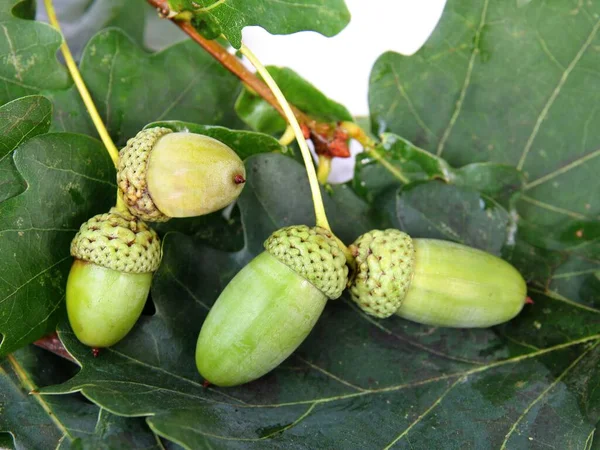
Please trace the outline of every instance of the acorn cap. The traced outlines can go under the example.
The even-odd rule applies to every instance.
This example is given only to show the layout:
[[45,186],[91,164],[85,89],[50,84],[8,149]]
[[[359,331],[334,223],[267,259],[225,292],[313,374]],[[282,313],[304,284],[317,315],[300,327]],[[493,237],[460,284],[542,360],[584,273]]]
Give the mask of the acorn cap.
[[70,251],[72,256],[80,260],[87,261],[112,270],[129,273],[144,273],[153,272],[158,269],[161,259],[161,247],[158,235],[142,221],[126,212],[111,208],[110,212],[103,214],[96,215],[83,224],[71,243]]
[[163,136],[173,132],[169,128],[155,127],[140,131],[135,137],[128,140],[127,144],[119,153],[119,160],[117,174],[117,181],[120,193],[130,212],[145,221],[166,222],[170,217],[162,213],[154,203],[148,189],[146,178],[150,153],[156,142]]
[[319,227],[310,227],[303,225],[298,225],[279,229],[266,240],[264,246],[269,253],[303,277],[316,287],[330,299],[335,299],[341,296],[347,282],[348,269],[346,265],[346,259],[331,232]]
[[415,257],[413,242],[409,235],[396,229],[388,229],[386,230],[374,230],[360,236],[349,248],[356,260],[356,272],[350,286],[351,297],[366,313],[379,318],[385,318],[391,316],[400,306],[408,290],[412,279]]

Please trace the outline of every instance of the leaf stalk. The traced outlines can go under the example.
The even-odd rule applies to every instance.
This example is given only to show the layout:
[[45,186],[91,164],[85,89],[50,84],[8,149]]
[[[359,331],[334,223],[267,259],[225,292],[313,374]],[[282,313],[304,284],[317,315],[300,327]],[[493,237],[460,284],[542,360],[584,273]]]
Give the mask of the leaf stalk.
[[287,120],[293,131],[301,151],[308,177],[315,211],[316,225],[331,231],[331,229],[326,214],[318,180],[311,154],[298,121],[284,95],[273,78],[265,67],[248,47],[242,44],[240,51],[250,62],[254,66],[274,95],[284,113]]
[[119,157],[119,153],[106,128],[101,118],[75,62],[62,31],[56,15],[52,0],[44,0],[45,7],[47,12],[50,23],[61,35],[63,40],[60,48],[65,60],[68,69],[75,84],[98,133],[116,168]]
[[[108,132],[107,128],[99,114],[94,102],[75,62],[58,21],[52,0],[44,0],[44,4],[47,12],[50,23],[61,35],[63,40],[60,48],[65,60],[68,69],[96,129],[115,167],[117,167],[119,159],[119,152]],[[127,209],[118,191],[117,194],[116,208],[121,211],[126,211]]]

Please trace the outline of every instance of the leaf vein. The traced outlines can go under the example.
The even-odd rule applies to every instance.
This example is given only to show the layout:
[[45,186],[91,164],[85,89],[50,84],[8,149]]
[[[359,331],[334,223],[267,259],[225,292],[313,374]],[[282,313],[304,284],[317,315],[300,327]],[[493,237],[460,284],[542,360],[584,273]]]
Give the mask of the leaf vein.
[[562,380],[587,354],[598,346],[599,342],[597,342],[587,349],[572,363],[543,391],[539,394],[537,398],[532,401],[513,424],[505,437],[500,450],[504,450],[510,438],[518,426],[532,408],[544,398],[556,385],[562,381]]
[[568,78],[570,74],[577,64],[595,37],[600,27],[600,20],[598,20],[586,40],[562,75],[556,87],[538,116],[537,120],[524,148],[520,159],[517,165],[517,170],[522,170],[533,143],[540,129],[541,125]]
[[34,163],[36,163],[51,170],[68,173],[72,174],[76,176],[96,182],[109,185],[109,186],[116,187],[116,184],[108,181],[96,178],[86,175],[77,172],[71,169],[66,169],[58,167],[52,166],[47,165],[40,161],[32,158],[26,158]]
[[476,365],[482,365],[482,362],[465,358],[457,357],[432,349],[424,345],[407,338],[407,337],[399,335],[395,333],[370,317],[357,308],[353,303],[347,302],[356,312],[359,315],[364,319],[385,333],[396,338],[401,341],[434,355],[447,359],[464,363]]
[[600,314],[600,310],[580,303],[574,301],[554,291],[550,290],[541,290],[533,288],[530,288],[530,291],[544,295],[549,298],[553,300],[559,301],[567,304],[573,307],[585,310],[593,313]]
[[524,186],[524,190],[528,190],[539,185],[544,183],[549,180],[565,173],[574,168],[579,166],[588,161],[600,155],[600,148],[564,166],[556,170],[529,183]]
[[396,71],[394,66],[390,65],[396,86],[398,90],[402,96],[406,101],[409,108],[413,116],[421,128],[431,135],[436,137],[435,133],[428,127],[420,116],[410,98],[405,90],[401,84],[399,76]]
[[464,82],[458,99],[455,105],[455,109],[445,130],[438,144],[436,155],[439,156],[442,154],[446,142],[449,137],[461,111],[464,100],[466,96],[466,93],[470,84],[476,56],[478,55],[480,51],[479,46],[488,8],[489,0],[486,0],[483,6],[480,22],[474,38],[473,49],[468,64]]
[[541,208],[561,214],[566,215],[575,219],[588,220],[588,217],[582,214],[562,208],[546,203],[525,195],[521,195],[521,200],[529,203]]
[[367,389],[362,388],[347,381],[337,376],[315,364],[297,355],[297,358],[313,369],[318,371],[322,373],[332,379],[342,384],[354,389],[358,391],[367,391]]
[[434,403],[433,403],[420,415],[400,434],[391,442],[383,449],[388,450],[409,433],[411,429],[419,423],[440,404],[443,400],[453,389],[457,384],[464,380],[464,377],[458,379],[452,384],[438,397]]
[[0,305],[14,295],[24,287],[40,276],[49,271],[63,262],[72,256],[68,255],[60,260],[54,264],[43,270],[32,277],[27,281],[18,287],[12,292],[2,299],[0,299]]

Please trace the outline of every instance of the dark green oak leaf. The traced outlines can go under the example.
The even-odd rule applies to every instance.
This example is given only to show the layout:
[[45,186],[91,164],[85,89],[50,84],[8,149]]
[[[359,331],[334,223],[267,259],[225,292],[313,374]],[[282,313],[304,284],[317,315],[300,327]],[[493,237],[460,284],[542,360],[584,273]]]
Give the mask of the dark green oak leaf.
[[107,211],[114,201],[116,189],[114,170],[112,163],[101,143],[87,136],[63,133],[52,133],[34,137],[23,144],[14,152],[13,159],[17,169],[28,186],[24,192],[0,203],[0,327],[3,338],[0,348],[0,354],[6,354],[53,331],[63,305],[66,279],[71,263],[69,249],[71,240],[82,223],[95,214]]
[[[473,442],[482,447],[499,448],[505,440],[510,448],[524,441],[548,439],[557,447],[583,447],[599,420],[597,408],[590,407],[597,400],[595,374],[599,362],[600,322],[596,313],[538,294],[520,317],[505,326],[479,330],[434,329],[393,317],[382,321],[369,318],[345,298],[330,302],[308,340],[275,371],[245,386],[223,389],[203,386],[195,367],[194,353],[197,336],[206,313],[226,284],[250,258],[262,251],[262,242],[275,228],[296,223],[310,223],[313,213],[304,172],[297,162],[280,154],[256,155],[247,160],[248,183],[239,200],[246,247],[235,254],[217,251],[186,235],[169,233],[164,242],[164,258],[151,289],[156,315],[143,317],[125,340],[94,358],[89,349],[79,343],[65,322],[59,326],[59,336],[82,367],[72,380],[43,390],[43,394],[80,392],[95,403],[121,415],[143,415],[156,433],[188,448],[383,448],[394,444],[426,449]],[[346,186],[338,186],[326,199],[331,225],[346,243],[367,230],[389,226],[370,205],[362,201]],[[490,225],[488,233],[480,236],[480,245],[492,247],[505,230]],[[473,191],[439,182],[428,182],[449,189]],[[551,327],[549,323],[562,321],[560,329]]]
[[[552,227],[574,219],[599,220],[600,205],[595,194],[600,188],[600,179],[595,175],[600,169],[600,115],[596,114],[596,95],[600,87],[600,78],[596,74],[600,41],[599,5],[593,2],[582,4],[574,0],[548,8],[544,2],[504,3],[485,1],[475,5],[465,0],[450,0],[438,27],[426,45],[413,57],[408,58],[394,53],[387,53],[380,57],[372,71],[369,97],[374,129],[394,132],[457,167],[476,162],[493,162],[513,165],[526,177],[523,195],[518,204],[518,213],[531,222]],[[556,33],[556,29],[573,30],[571,34]]]
[[151,432],[141,419],[128,419],[113,415],[90,403],[80,396],[44,397],[30,392],[34,389],[62,381],[72,375],[74,365],[40,349],[33,347],[25,347],[0,361],[0,431],[7,433],[12,448],[19,450],[48,449],[82,449],[107,450],[120,448],[137,449],[164,449],[159,438]]
[[[315,119],[326,122],[349,121],[353,120],[351,115],[345,107],[327,97],[313,85],[289,68],[268,66],[268,70],[279,86],[288,101],[301,111]],[[255,130],[270,134],[281,133],[286,129],[286,122],[271,105],[252,91],[244,87],[235,104],[235,109],[240,118],[249,126]]]
[[[373,131],[397,133],[427,152],[420,151],[418,165],[407,149],[389,154],[391,160],[411,175],[414,166],[419,176],[432,175],[423,169],[441,157],[459,170],[462,183],[491,194],[481,186],[500,187],[500,192],[519,190],[507,205],[514,229],[512,243],[501,251],[525,273],[532,275],[533,289],[559,301],[578,304],[595,310],[598,296],[597,274],[600,270],[599,247],[600,204],[597,194],[600,189],[600,117],[597,113],[595,92],[600,89],[600,79],[597,75],[600,21],[598,4],[569,1],[549,7],[544,2],[481,2],[476,5],[464,0],[449,0],[439,26],[425,46],[413,57],[408,58],[394,53],[386,53],[379,58],[372,71],[369,95]],[[497,164],[508,165],[522,174],[524,184],[515,182],[519,178],[507,172],[486,173],[485,169]],[[392,177],[388,172],[379,182],[383,188],[394,189]],[[374,171],[366,182],[378,189],[371,180],[383,169],[367,163],[367,169]],[[433,176],[448,180],[433,163]],[[555,31],[559,29],[574,30],[567,35]],[[358,183],[370,174],[365,170]]]
[[[100,30],[111,27],[119,28],[141,46],[144,42],[145,20],[149,9],[156,16],[156,11],[144,0],[72,0],[68,2],[55,2],[55,11],[65,39],[69,44],[70,50],[77,61],[87,42]],[[37,20],[47,22],[48,18],[45,8],[41,5],[37,12]]]
[[[87,44],[80,62],[81,73],[103,120],[117,145],[123,145],[149,122],[175,119],[198,123],[235,126],[240,124],[233,110],[233,105],[239,89],[239,81],[192,41],[181,42],[157,53],[149,53],[142,49],[120,30],[109,29],[98,32]],[[52,130],[78,132],[96,136],[96,131],[75,87],[65,91],[54,91],[47,94],[54,104]]]
[[507,210],[490,198],[473,189],[447,184],[440,181],[422,181],[408,184],[396,192],[383,202],[394,227],[402,230],[415,238],[427,238],[448,240],[484,250],[493,254],[500,255],[509,238],[510,228],[510,218]]
[[436,156],[414,145],[408,141],[392,133],[383,133],[379,136],[381,140],[375,147],[357,155],[354,178],[354,189],[371,201],[387,190],[412,181],[437,179],[460,186],[470,187],[507,203],[512,194],[522,188],[524,182],[522,174],[511,165],[490,162],[472,163],[457,169],[453,168],[442,158]]
[[[546,266],[545,272],[533,277],[534,283],[530,290],[545,293],[560,301],[571,302],[593,311],[600,307],[600,286],[598,282],[600,275],[600,262],[598,258],[600,254],[600,221],[583,221],[575,220],[562,227],[547,228],[524,221],[520,221],[517,236],[517,244],[523,247],[517,250],[515,263],[524,271]],[[509,254],[508,258],[515,258]]]
[[241,215],[236,203],[235,203],[224,209],[210,214],[196,217],[184,218],[174,218],[162,223],[156,223],[152,226],[159,234],[163,236],[171,232],[177,232],[192,236],[197,240],[219,250],[231,252],[241,250],[244,246],[244,242],[243,227],[241,221]]
[[66,89],[71,83],[66,70],[57,60],[56,55],[62,40],[60,34],[49,25],[33,21],[35,9],[35,0],[3,0],[0,4],[0,26],[3,32],[0,42],[0,105],[23,96],[35,94],[45,89]]
[[173,12],[190,11],[194,12],[197,27],[210,38],[214,38],[222,33],[236,49],[241,47],[242,29],[247,26],[258,25],[273,34],[289,34],[306,30],[316,31],[326,36],[332,36],[338,33],[346,26],[350,19],[350,15],[343,0],[244,0],[169,0],[169,4]]
[[12,157],[13,150],[27,140],[37,135],[45,133],[49,130],[52,110],[52,104],[43,96],[28,96],[8,103],[0,107],[0,203],[5,200],[21,192],[25,187],[24,182],[16,170]]

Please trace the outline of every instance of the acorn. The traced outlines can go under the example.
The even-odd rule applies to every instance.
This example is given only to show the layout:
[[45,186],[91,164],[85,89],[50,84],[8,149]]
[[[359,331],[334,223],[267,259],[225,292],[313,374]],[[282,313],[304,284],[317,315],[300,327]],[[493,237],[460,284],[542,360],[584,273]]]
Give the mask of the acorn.
[[280,229],[271,235],[264,244],[266,250],[251,261],[234,277],[223,291],[210,311],[203,325],[197,341],[196,360],[198,371],[208,382],[220,386],[234,386],[257,379],[272,370],[290,355],[304,340],[312,329],[322,312],[328,299],[335,299],[340,297],[347,283],[348,271],[344,254],[331,232],[322,228],[298,225]]
[[163,222],[173,217],[189,217],[207,214],[223,208],[237,199],[243,189],[246,174],[243,162],[233,150],[222,142],[207,136],[188,132],[174,132],[168,128],[156,127],[142,130],[120,151],[117,178],[120,193],[128,208],[130,213],[146,221]]
[[394,314],[412,321],[435,326],[465,328],[485,328],[505,322],[515,317],[522,309],[527,297],[526,282],[517,270],[507,262],[486,252],[453,242],[431,239],[413,239],[407,234],[395,229],[371,231],[360,236],[349,248],[356,260],[356,271],[349,287],[352,300],[365,312],[378,318],[385,318]]
[[83,224],[71,243],[70,253],[75,258],[69,274],[66,290],[66,300],[68,319],[75,334],[82,343],[95,348],[110,347],[125,337],[137,321],[145,305],[151,285],[153,273],[158,269],[161,259],[161,247],[158,235],[142,221],[129,213],[112,208],[108,213],[96,215]]

